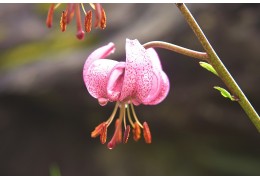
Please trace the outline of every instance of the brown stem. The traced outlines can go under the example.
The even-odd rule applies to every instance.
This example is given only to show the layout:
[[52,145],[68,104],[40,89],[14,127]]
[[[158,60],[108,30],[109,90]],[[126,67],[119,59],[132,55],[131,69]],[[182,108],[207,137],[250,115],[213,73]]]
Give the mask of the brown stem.
[[203,60],[208,61],[208,57],[207,53],[203,52],[200,52],[188,49],[180,46],[165,42],[159,41],[152,41],[147,43],[146,43],[143,45],[145,49],[156,47],[167,49],[175,52],[181,54],[192,57],[193,58],[199,59]]
[[238,98],[239,100],[237,101],[244,110],[259,132],[260,132],[260,119],[257,113],[246,97],[243,92],[238,85],[224,65],[214,50],[209,42],[198,24],[184,3],[177,3],[176,5],[179,9],[188,23],[191,28],[194,32],[200,42],[205,50],[209,57],[209,62],[213,67],[215,69],[219,76],[228,88],[232,94],[234,96]]

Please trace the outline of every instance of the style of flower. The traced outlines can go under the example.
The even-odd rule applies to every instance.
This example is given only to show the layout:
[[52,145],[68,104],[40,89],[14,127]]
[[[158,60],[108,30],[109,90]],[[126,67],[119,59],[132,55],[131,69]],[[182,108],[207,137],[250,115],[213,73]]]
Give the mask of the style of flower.
[[[88,91],[95,98],[96,98],[101,106],[105,106],[109,102],[117,102],[111,115],[107,121],[103,122],[94,129],[90,136],[94,138],[100,135],[100,140],[102,144],[106,144],[107,134],[107,129],[114,119],[118,108],[120,109],[119,116],[116,120],[114,134],[107,146],[109,149],[113,149],[119,142],[127,143],[130,133],[130,125],[132,126],[133,137],[136,142],[141,138],[141,129],[143,129],[143,135],[146,143],[151,143],[152,141],[151,133],[147,122],[141,124],[137,117],[134,109],[134,105],[138,106],[139,104],[150,105],[155,105],[163,101],[166,97],[169,91],[169,86],[170,86],[168,78],[161,66],[160,60],[155,50],[151,48],[146,49],[140,44],[138,40],[132,40],[126,39],[126,62],[119,62],[114,60],[106,59],[105,58],[116,50],[115,49],[113,42],[96,50],[90,54],[85,63],[83,70],[83,78]],[[122,121],[124,125],[124,133],[122,136]],[[126,121],[127,117],[130,124],[129,126]]]
[[[78,39],[83,39],[84,37],[85,32],[83,30],[81,20],[80,4],[70,3],[68,4],[67,5],[67,9],[62,12],[61,17],[60,23],[61,31],[63,32],[65,31],[67,26],[71,21],[74,15],[74,12],[76,15],[76,19],[77,31],[76,35]],[[104,10],[101,5],[102,4],[97,3],[91,4],[90,5],[95,11],[95,27],[100,27],[98,28],[105,29],[106,27],[106,15]],[[85,21],[84,25],[85,27],[85,31],[89,33],[91,31],[92,23],[92,11],[90,10],[86,12],[83,4],[81,4],[82,9],[85,15]],[[53,18],[54,10],[60,6],[60,3],[56,5],[52,4],[51,5],[49,9],[47,17],[46,22],[47,27],[52,27]]]

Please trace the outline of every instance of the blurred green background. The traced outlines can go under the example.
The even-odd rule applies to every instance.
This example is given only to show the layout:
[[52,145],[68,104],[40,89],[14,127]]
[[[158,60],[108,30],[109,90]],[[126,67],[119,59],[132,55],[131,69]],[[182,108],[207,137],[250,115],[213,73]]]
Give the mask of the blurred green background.
[[[260,135],[238,104],[223,98],[213,87],[215,85],[224,87],[223,83],[215,76],[199,66],[198,61],[166,50],[157,49],[164,69],[170,78],[171,88],[168,96],[161,104],[154,106],[138,106],[136,110],[140,121],[148,121],[153,137],[153,143],[149,146],[142,140],[136,144],[130,136],[129,144],[119,145],[112,151],[100,144],[99,139],[92,139],[89,134],[97,125],[108,118],[114,106],[113,102],[102,108],[96,100],[88,94],[82,79],[82,70],[85,60],[94,49],[113,41],[116,45],[116,51],[110,58],[120,60],[125,60],[124,46],[126,38],[137,39],[142,43],[155,40],[161,40],[196,50],[202,51],[202,47],[174,4],[102,4],[107,14],[107,28],[103,31],[96,28],[81,41],[76,38],[75,18],[67,28],[67,32],[62,33],[59,27],[60,15],[66,6],[62,5],[55,12],[53,26],[50,30],[45,25],[49,4],[0,4],[0,175],[47,175],[52,174],[73,175],[260,175]],[[187,4],[221,59],[234,77],[258,113],[260,109],[259,89],[260,75],[259,71],[260,59],[260,4]],[[114,130],[111,125],[108,136],[111,137]],[[91,8],[85,5],[86,9]]]

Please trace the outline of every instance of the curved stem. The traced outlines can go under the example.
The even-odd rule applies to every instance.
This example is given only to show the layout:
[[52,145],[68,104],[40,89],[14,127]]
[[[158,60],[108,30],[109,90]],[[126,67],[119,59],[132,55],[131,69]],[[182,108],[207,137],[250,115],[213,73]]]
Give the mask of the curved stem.
[[153,47],[157,47],[167,49],[184,55],[189,56],[194,58],[203,60],[208,61],[208,57],[207,53],[203,52],[200,52],[192,50],[179,46],[170,43],[159,41],[152,41],[142,45],[147,49]]
[[228,88],[232,94],[233,95],[239,99],[238,103],[239,103],[259,132],[260,132],[260,119],[257,113],[246,97],[243,92],[238,85],[224,65],[214,50],[196,21],[188,9],[185,4],[181,3],[176,4],[176,5],[179,9],[199,40],[209,57],[209,62],[214,68],[219,75],[219,76]]

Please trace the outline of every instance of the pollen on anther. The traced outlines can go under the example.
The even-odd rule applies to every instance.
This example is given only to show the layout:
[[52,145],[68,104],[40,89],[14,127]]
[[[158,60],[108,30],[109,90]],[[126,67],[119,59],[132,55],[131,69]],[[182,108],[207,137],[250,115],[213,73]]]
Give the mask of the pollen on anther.
[[66,10],[62,12],[62,14],[60,22],[61,31],[64,32],[66,30],[67,20],[67,10]]
[[152,138],[150,130],[148,125],[147,122],[144,122],[143,125],[143,135],[146,143],[150,144],[152,142]]
[[133,134],[133,138],[136,142],[137,141],[141,138],[141,129],[138,123],[136,122],[134,123]]
[[106,27],[106,14],[103,8],[101,8],[102,13],[101,11],[102,15],[102,16],[100,24],[101,29],[105,29]]
[[94,138],[101,134],[104,126],[105,126],[105,122],[104,122],[100,124],[91,132],[91,137]]
[[85,31],[89,33],[91,31],[92,23],[92,11],[90,10],[86,13],[85,20]]
[[106,143],[107,135],[107,124],[104,124],[102,128],[100,136],[100,140],[101,144],[105,144]]

